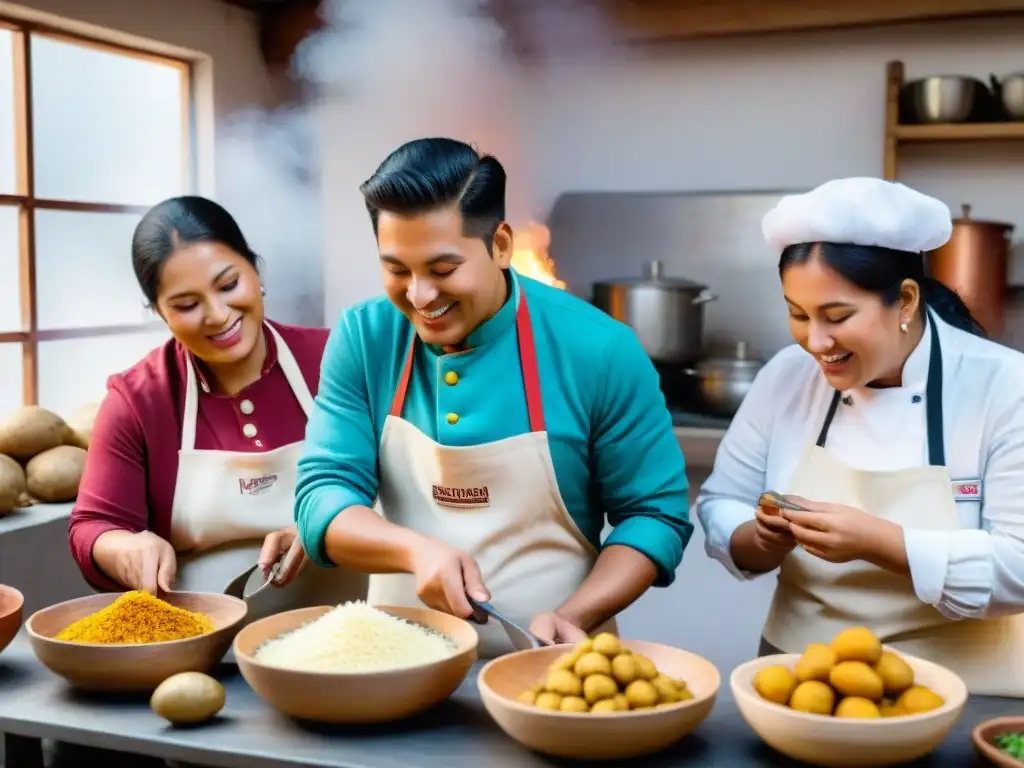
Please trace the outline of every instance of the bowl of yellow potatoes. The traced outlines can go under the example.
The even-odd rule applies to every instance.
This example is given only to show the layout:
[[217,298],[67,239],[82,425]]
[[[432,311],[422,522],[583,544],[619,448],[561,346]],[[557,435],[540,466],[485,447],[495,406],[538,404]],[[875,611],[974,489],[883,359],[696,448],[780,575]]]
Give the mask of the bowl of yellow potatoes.
[[573,645],[561,645],[521,651],[494,659],[484,666],[478,677],[478,687],[486,710],[507,735],[529,748],[555,757],[597,760],[630,758],[658,751],[674,743],[698,727],[713,708],[722,680],[713,663],[687,651],[649,642],[622,640],[610,633],[602,633]]
[[803,653],[766,656],[743,664],[732,672],[730,684],[738,709],[751,728],[774,749],[794,759],[820,766],[879,766],[903,764],[928,754],[946,737],[963,711],[969,692],[960,677],[941,666],[885,647],[869,629],[854,626],[841,632],[829,643],[811,643]]

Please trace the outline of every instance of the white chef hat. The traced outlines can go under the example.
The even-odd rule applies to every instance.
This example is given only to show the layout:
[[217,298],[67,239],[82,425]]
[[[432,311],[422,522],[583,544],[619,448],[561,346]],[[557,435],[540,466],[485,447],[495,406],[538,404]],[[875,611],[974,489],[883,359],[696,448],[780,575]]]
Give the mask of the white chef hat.
[[950,239],[952,232],[952,216],[948,206],[939,200],[916,191],[902,184],[876,178],[858,177],[829,181],[806,193],[783,197],[763,218],[762,231],[767,244],[779,253],[792,244],[815,242],[829,242],[881,247],[910,252],[928,251],[940,247]]

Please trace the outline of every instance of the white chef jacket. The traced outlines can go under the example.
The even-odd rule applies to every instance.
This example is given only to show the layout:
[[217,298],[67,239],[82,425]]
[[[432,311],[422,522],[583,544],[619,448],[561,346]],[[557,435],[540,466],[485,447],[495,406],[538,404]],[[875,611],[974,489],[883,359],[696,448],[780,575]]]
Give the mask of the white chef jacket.
[[[1024,612],[1024,354],[962,331],[936,319],[943,361],[943,414],[947,465],[953,483],[981,481],[981,500],[957,500],[961,528],[958,532],[904,529],[906,552],[916,596],[951,619],[982,618]],[[756,577],[735,567],[728,545],[735,528],[753,519],[757,497],[767,489],[783,492],[807,444],[816,440],[834,393],[814,358],[796,344],[779,351],[759,373],[720,444],[712,473],[702,487],[694,508],[706,536],[706,551],[740,580]],[[932,343],[927,328],[904,366],[902,386],[888,389],[859,388],[845,392],[829,431],[825,449],[848,466],[862,470],[899,470],[928,464],[925,389]]]

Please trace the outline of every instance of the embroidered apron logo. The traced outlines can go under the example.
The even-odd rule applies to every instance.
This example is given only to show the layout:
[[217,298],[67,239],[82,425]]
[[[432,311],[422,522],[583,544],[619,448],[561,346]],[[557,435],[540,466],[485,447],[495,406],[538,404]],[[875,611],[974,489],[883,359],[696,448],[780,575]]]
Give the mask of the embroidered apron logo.
[[247,495],[256,495],[268,490],[278,481],[278,475],[274,474],[271,474],[249,479],[238,478],[240,494]]
[[468,509],[489,506],[489,491],[487,487],[456,488],[432,485],[432,493],[434,501],[440,505]]
[[954,501],[980,501],[982,496],[981,480],[968,480],[964,481],[953,481]]

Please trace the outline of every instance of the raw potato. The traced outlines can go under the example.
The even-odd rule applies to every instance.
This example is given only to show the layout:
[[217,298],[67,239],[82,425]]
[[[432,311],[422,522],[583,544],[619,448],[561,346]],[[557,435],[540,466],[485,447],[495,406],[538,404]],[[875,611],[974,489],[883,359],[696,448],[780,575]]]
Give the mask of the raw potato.
[[772,665],[759,671],[754,680],[755,689],[764,699],[780,704],[787,704],[798,682],[794,673],[786,667],[781,665]]
[[836,708],[835,715],[838,718],[852,718],[871,719],[881,717],[879,709],[874,702],[866,698],[854,696],[850,696],[843,699]]
[[835,701],[835,694],[832,688],[826,683],[819,680],[808,680],[799,684],[790,697],[789,705],[793,710],[811,714],[832,715]]
[[944,702],[942,698],[929,689],[922,686],[912,686],[901,694],[896,706],[908,714],[918,714],[931,711],[940,707]]
[[593,638],[585,638],[549,665],[542,682],[520,693],[516,700],[522,704],[563,713],[604,715],[672,706],[695,698],[685,682],[660,673],[652,660],[623,646],[620,640],[611,633],[601,633]]
[[913,671],[907,663],[897,655],[889,651],[884,651],[874,669],[880,675],[886,693],[897,695],[909,688],[913,682]]
[[71,431],[67,439],[68,444],[84,449],[88,449],[94,424],[101,404],[96,402],[79,407],[66,421]]
[[845,630],[836,635],[831,644],[832,649],[836,652],[836,662],[851,661],[860,661],[872,666],[878,662],[882,653],[882,644],[870,629],[863,627],[854,627]]
[[10,457],[0,454],[0,515],[7,513],[18,507],[28,506],[31,502],[27,494],[27,490],[25,472],[19,463]]
[[27,460],[41,453],[66,443],[72,433],[71,429],[61,417],[54,413],[38,406],[23,406],[8,413],[0,422],[0,453],[19,460]]
[[87,451],[73,446],[62,445],[43,452],[32,458],[26,466],[27,489],[30,495],[39,501],[47,503],[56,503],[72,501],[76,498],[84,468]]
[[897,653],[883,649],[879,640],[870,630],[863,627],[855,627],[839,633],[830,644],[810,643],[790,671],[786,665],[774,664],[764,667],[754,676],[753,687],[760,697],[774,704],[812,715],[865,719],[904,717],[931,711],[944,705],[944,699],[928,688],[915,683],[913,668]]
[[196,672],[187,672],[174,675],[163,681],[153,692],[150,702],[152,710],[161,717],[176,725],[194,724],[202,722],[216,715],[224,706],[226,699],[225,689],[218,681],[207,675]]
[[815,680],[824,682],[828,681],[830,672],[837,662],[837,656],[833,649],[823,644],[814,643],[809,645],[797,663],[794,670],[799,683]]
[[846,696],[863,698],[872,701],[880,700],[884,691],[883,681],[879,674],[864,662],[858,661],[844,661],[836,665],[832,670],[829,677],[829,682],[836,691]]
[[579,697],[584,689],[580,678],[575,675],[571,671],[564,669],[556,669],[549,672],[545,688],[549,691],[570,697]]

